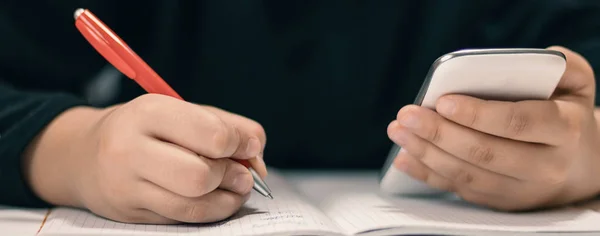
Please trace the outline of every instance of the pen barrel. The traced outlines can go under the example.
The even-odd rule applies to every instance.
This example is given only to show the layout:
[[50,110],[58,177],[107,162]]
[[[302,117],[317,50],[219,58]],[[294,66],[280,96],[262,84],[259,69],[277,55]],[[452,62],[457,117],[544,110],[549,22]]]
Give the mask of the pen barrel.
[[253,167],[252,166],[251,164],[250,161],[246,160],[238,160],[236,159],[235,161],[243,165],[247,168]]

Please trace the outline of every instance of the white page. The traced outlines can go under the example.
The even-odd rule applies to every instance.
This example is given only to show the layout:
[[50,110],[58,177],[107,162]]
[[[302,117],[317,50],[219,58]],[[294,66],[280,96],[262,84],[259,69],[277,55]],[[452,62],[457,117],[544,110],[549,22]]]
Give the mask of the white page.
[[336,235],[337,227],[320,211],[300,198],[277,173],[272,170],[266,180],[273,192],[274,200],[268,199],[254,192],[251,198],[237,214],[229,219],[215,224],[197,225],[158,225],[124,224],[104,219],[84,211],[62,208],[53,210],[41,231],[41,235],[167,235],[278,235],[301,234]]
[[600,214],[590,210],[571,208],[564,208],[537,212],[521,213],[515,213],[499,212],[472,205],[456,198],[449,198],[445,199],[435,198],[428,199],[422,198],[392,198],[382,197],[372,193],[339,193],[335,197],[321,202],[322,210],[348,234],[356,234],[384,229],[397,228],[410,228],[431,229],[456,231],[466,230],[498,232],[496,231],[517,232],[600,232]]
[[[392,233],[399,234],[453,234],[464,235],[471,230],[476,235],[504,235],[497,232],[504,232],[508,235],[513,235],[517,232],[523,232],[554,231],[559,232],[578,231],[596,231],[589,233],[600,235],[600,221],[599,214],[591,209],[600,209],[600,201],[589,203],[578,207],[582,210],[572,209],[565,209],[525,214],[515,214],[495,212],[486,209],[473,206],[455,198],[439,199],[420,199],[400,198],[390,199],[377,196],[379,189],[377,172],[332,173],[328,172],[294,173],[287,176],[303,194],[326,213],[345,230],[347,234],[355,234],[368,231],[375,235]],[[395,230],[385,230],[387,227]],[[585,235],[580,232],[576,235]]]
[[47,212],[47,209],[27,209],[17,208],[5,206],[0,206],[0,235],[10,235],[12,236],[29,235],[27,236],[34,235],[38,232]]

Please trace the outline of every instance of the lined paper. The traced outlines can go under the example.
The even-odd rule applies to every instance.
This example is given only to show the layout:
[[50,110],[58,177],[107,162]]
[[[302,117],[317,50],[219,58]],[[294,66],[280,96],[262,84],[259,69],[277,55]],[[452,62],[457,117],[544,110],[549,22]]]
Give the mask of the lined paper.
[[367,193],[354,193],[339,194],[332,198],[321,202],[321,207],[326,214],[338,224],[340,228],[344,229],[346,234],[353,235],[365,232],[371,232],[381,229],[401,229],[405,228],[438,229],[452,229],[456,231],[493,231],[516,232],[579,232],[592,231],[599,232],[600,214],[587,210],[571,208],[566,208],[540,212],[516,213],[498,212],[469,204],[459,199],[453,198],[442,199],[438,198],[425,199],[407,198],[389,198]]
[[163,225],[125,224],[108,220],[81,210],[64,208],[54,209],[49,216],[47,222],[41,231],[41,235],[168,235],[279,235],[300,234],[339,235],[339,229],[320,211],[300,198],[278,174],[271,173],[267,179],[275,199],[271,200],[254,193],[249,200],[237,214],[226,220],[211,224]]
[[446,235],[530,235],[536,232],[551,232],[546,235],[575,232],[582,236],[587,232],[591,235],[600,233],[600,214],[590,210],[573,208],[558,209],[551,211],[524,213],[512,213],[496,212],[469,204],[457,198],[420,198],[390,198],[377,195],[377,182],[375,176],[371,179],[340,176],[316,177],[311,181],[293,183],[299,190],[299,194],[280,176],[272,172],[267,180],[273,192],[275,199],[269,200],[257,194],[253,195],[247,204],[234,216],[224,221],[212,224],[192,225],[159,225],[125,224],[104,219],[84,211],[64,208],[53,209],[39,235],[227,235],[387,235],[398,235],[402,234],[419,235],[441,234]]
[[45,217],[48,210],[46,209],[30,209],[18,208],[0,205],[0,235],[35,235],[38,231]]

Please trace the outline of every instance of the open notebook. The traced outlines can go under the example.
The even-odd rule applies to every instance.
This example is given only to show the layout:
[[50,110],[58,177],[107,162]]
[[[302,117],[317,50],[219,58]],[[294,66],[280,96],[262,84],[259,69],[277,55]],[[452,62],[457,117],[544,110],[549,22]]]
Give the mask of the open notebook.
[[161,225],[125,224],[103,219],[87,212],[73,209],[61,208],[51,210],[38,235],[204,235],[372,235],[433,234],[456,235],[550,235],[576,232],[580,235],[600,235],[600,214],[590,210],[567,208],[541,212],[512,214],[496,212],[476,207],[454,198],[442,199],[387,198],[378,195],[376,191],[363,191],[351,182],[344,188],[336,188],[342,185],[336,183],[309,188],[310,193],[300,191],[278,174],[272,171],[267,180],[273,192],[275,199],[271,201],[255,193],[240,211],[229,219],[211,224]]

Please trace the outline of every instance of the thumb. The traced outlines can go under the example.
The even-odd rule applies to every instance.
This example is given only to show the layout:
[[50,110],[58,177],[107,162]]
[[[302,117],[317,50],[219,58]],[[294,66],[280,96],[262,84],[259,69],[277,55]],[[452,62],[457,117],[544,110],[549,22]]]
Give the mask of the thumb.
[[586,105],[587,106],[594,106],[595,88],[595,78],[593,70],[591,66],[585,58],[579,54],[566,48],[558,46],[553,46],[546,49],[558,51],[564,54],[566,58],[566,69],[559,83],[555,92],[552,97],[554,99],[571,101]]

